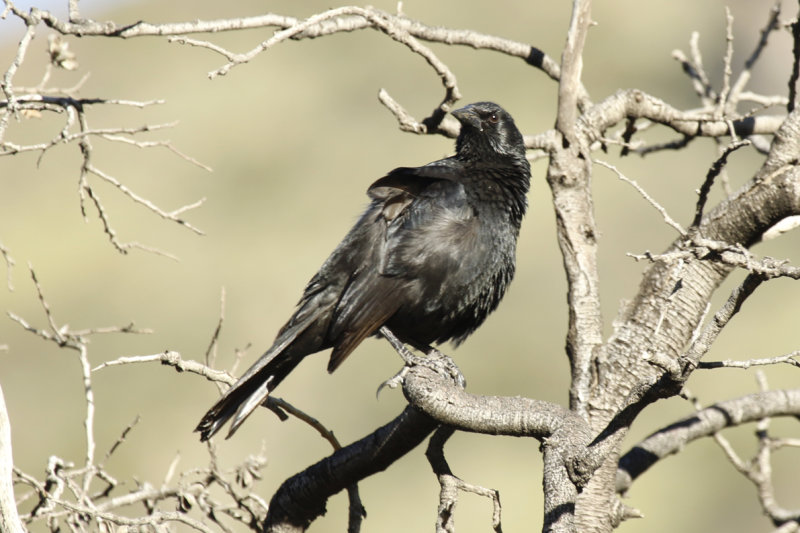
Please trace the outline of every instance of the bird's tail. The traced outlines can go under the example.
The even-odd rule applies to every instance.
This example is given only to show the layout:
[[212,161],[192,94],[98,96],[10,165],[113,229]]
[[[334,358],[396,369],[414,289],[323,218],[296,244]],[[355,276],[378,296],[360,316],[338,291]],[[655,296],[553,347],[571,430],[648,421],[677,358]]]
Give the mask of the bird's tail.
[[233,418],[231,425],[226,438],[231,437],[238,428],[253,411],[266,400],[270,392],[296,367],[306,354],[294,355],[289,351],[285,351],[278,354],[255,373],[248,373],[243,376],[211,407],[198,424],[195,430],[200,433],[201,441],[205,441],[217,433],[228,420]]
[[205,441],[218,432],[228,419],[233,419],[226,438],[230,438],[236,430],[255,409],[265,401],[271,391],[309,354],[324,348],[318,345],[313,327],[309,328],[319,316],[319,309],[306,314],[301,320],[287,324],[281,331],[272,347],[229,389],[222,396],[205,414],[195,429],[200,435],[201,441]]

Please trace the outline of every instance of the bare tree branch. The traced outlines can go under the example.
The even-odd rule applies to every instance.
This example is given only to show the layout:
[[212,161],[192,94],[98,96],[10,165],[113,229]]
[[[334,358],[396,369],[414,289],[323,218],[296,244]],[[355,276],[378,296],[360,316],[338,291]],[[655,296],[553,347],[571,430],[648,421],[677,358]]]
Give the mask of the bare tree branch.
[[754,49],[745,62],[743,68],[731,89],[729,101],[734,102],[738,102],[749,97],[742,91],[750,80],[752,75],[752,70],[767,45],[770,34],[780,28],[781,1],[776,0],[769,13],[768,21],[762,30],[760,37]]
[[[64,35],[89,36],[102,36],[128,38],[144,36],[177,36],[199,33],[212,33],[271,27],[277,27],[285,30],[296,26],[303,21],[293,17],[270,13],[257,16],[214,20],[156,24],[141,21],[120,26],[112,22],[99,22],[88,19],[70,18],[69,22],[61,21],[50,12],[38,10],[37,15],[46,25]],[[427,41],[490,50],[525,60],[529,64],[539,68],[556,82],[560,77],[560,65],[540,50],[530,45],[474,31],[430,26],[400,14],[394,15],[369,7],[371,13],[391,20],[394,25],[416,38]],[[374,22],[361,14],[343,14],[339,16],[327,18],[310,25],[291,38],[297,39],[322,37],[333,33],[354,31],[374,27]],[[4,0],[7,9],[30,24],[37,22],[35,17],[18,9],[8,0]]]
[[794,60],[790,76],[788,82],[788,93],[787,112],[791,113],[795,110],[797,102],[797,82],[800,75],[800,17],[797,17],[790,25],[793,38],[793,56]]
[[18,515],[12,482],[13,459],[12,454],[11,431],[9,419],[1,386],[0,388],[0,531],[11,533],[23,533],[24,529]]
[[572,382],[570,393],[570,406],[586,417],[586,397],[590,380],[590,367],[593,349],[602,342],[602,321],[599,300],[599,282],[597,268],[597,234],[590,189],[591,164],[589,160],[589,147],[594,139],[579,138],[576,119],[583,47],[590,22],[590,1],[575,0],[567,41],[562,57],[562,76],[559,86],[559,103],[556,129],[561,139],[559,143],[564,148],[551,153],[547,177],[553,196],[557,222],[558,238],[568,282],[568,300],[571,310],[567,338],[567,353],[571,364]]
[[[111,498],[110,493],[119,484],[104,468],[103,463],[117,451],[136,422],[127,427],[105,455],[101,462],[97,462],[94,429],[94,411],[95,401],[90,375],[101,368],[132,362],[158,360],[199,373],[210,379],[232,382],[233,377],[193,362],[184,363],[176,352],[131,358],[123,358],[103,364],[93,370],[89,368],[87,336],[115,332],[142,332],[131,325],[119,328],[97,328],[74,330],[58,325],[33,270],[32,277],[49,325],[47,330],[37,328],[10,312],[10,317],[31,332],[64,348],[78,351],[84,386],[83,393],[87,404],[84,424],[86,431],[86,451],[84,464],[78,467],[56,456],[51,457],[47,467],[47,481],[42,483],[15,468],[16,482],[30,486],[40,500],[30,513],[20,517],[24,523],[46,520],[49,529],[58,530],[61,521],[73,528],[84,529],[94,521],[103,531],[106,524],[158,527],[169,522],[179,522],[199,531],[208,532],[215,531],[205,523],[187,514],[195,507],[224,530],[229,530],[219,519],[225,516],[253,526],[261,522],[266,514],[266,503],[250,491],[253,480],[260,477],[259,471],[267,464],[262,457],[250,457],[229,472],[219,471],[213,453],[209,469],[198,469],[181,475],[176,487],[169,486],[175,467],[174,461],[161,488],[155,489],[145,482],[127,494]],[[117,513],[117,509],[139,503],[151,509],[145,517],[133,518]],[[223,493],[233,500],[233,505],[222,505],[209,491],[214,484],[222,487]],[[155,504],[173,499],[173,511],[158,510]],[[104,490],[92,494],[95,479],[107,485]],[[10,453],[10,448],[0,445],[0,451]],[[227,481],[233,475],[235,482]]]
[[715,179],[722,171],[731,153],[740,148],[751,144],[748,140],[738,141],[733,142],[724,149],[722,154],[714,163],[707,174],[704,182],[699,191],[699,196],[695,212],[695,216],[690,227],[690,231],[695,231],[699,226],[702,220],[703,213],[708,197],[710,191]]
[[748,369],[755,366],[778,365],[776,364],[786,363],[793,366],[800,367],[800,361],[796,358],[800,357],[800,351],[795,351],[787,354],[766,358],[759,358],[744,360],[701,361],[696,368],[701,369],[729,368]]
[[739,398],[718,403],[694,414],[652,434],[632,448],[620,458],[617,476],[617,491],[624,494],[637,478],[658,461],[681,450],[688,444],[702,437],[708,437],[723,429],[757,421],[766,417],[787,416],[800,416],[800,390],[777,390],[757,393]]
[[458,499],[458,490],[474,493],[490,499],[493,505],[492,520],[492,529],[497,533],[502,533],[501,520],[501,506],[498,491],[482,487],[465,482],[453,474],[445,458],[443,448],[445,443],[454,432],[452,428],[440,427],[431,438],[426,452],[426,456],[440,483],[440,497],[436,529],[437,533],[451,533],[455,532],[454,512]]
[[348,486],[375,473],[382,471],[419,444],[436,428],[437,423],[409,405],[397,418],[358,441],[343,448],[285,481],[271,499],[267,518],[264,525],[264,532],[300,532],[305,530],[309,523],[325,511],[325,503],[329,496],[337,493]]
[[570,143],[575,142],[575,128],[577,115],[583,62],[582,54],[591,20],[591,0],[574,0],[573,3],[570,24],[564,49],[562,53],[561,64],[562,73],[559,82],[559,92],[556,128]]
[[765,279],[762,275],[750,273],[745,279],[742,284],[733,291],[724,306],[718,311],[691,345],[684,357],[685,362],[693,368],[699,364],[700,360],[708,351],[723,329],[731,319],[738,312],[745,301]]

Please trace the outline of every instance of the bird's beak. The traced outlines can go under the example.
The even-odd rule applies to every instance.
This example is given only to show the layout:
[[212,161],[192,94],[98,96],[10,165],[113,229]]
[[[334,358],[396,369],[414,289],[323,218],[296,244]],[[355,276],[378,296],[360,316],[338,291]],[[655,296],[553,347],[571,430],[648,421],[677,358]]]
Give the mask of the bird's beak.
[[482,131],[482,127],[480,118],[474,110],[472,105],[469,105],[453,111],[450,113],[463,125],[468,125]]

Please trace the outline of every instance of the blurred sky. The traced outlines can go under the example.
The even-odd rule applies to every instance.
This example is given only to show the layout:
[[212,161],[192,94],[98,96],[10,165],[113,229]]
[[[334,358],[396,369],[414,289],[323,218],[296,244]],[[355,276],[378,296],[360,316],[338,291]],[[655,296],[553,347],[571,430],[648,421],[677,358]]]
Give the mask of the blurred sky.
[[[0,287],[0,306],[43,328],[46,324],[26,266],[33,264],[57,321],[79,328],[129,324],[154,329],[153,335],[94,337],[89,350],[93,366],[123,356],[178,350],[187,359],[202,360],[218,319],[222,287],[227,295],[217,366],[230,369],[237,349],[247,349],[238,373],[261,353],[290,314],[303,286],[359,215],[369,183],[396,166],[422,164],[452,153],[452,140],[402,133],[375,96],[384,87],[417,117],[423,117],[442,99],[441,83],[424,62],[378,32],[365,31],[283,44],[213,81],[206,74],[224,64],[219,55],[155,38],[113,40],[97,38],[67,39],[81,67],[75,72],[54,71],[50,87],[70,87],[89,74],[80,96],[140,100],[165,99],[165,104],[143,108],[94,106],[86,117],[93,128],[178,122],[175,127],[140,136],[145,140],[165,140],[214,169],[210,174],[162,148],[142,149],[94,138],[93,163],[167,211],[206,198],[204,206],[184,216],[206,233],[201,237],[156,216],[96,177],[90,178],[120,239],[157,247],[178,256],[177,261],[135,250],[123,256],[110,246],[91,204],[83,220],[76,193],[81,159],[76,145],[54,147],[39,161],[37,152],[0,158],[0,240],[14,256],[13,292]],[[453,352],[474,393],[524,395],[566,404],[569,371],[563,348],[566,329],[565,283],[543,162],[534,162],[531,207],[520,236],[517,277],[499,309],[473,337]],[[725,42],[725,1],[656,2],[595,2],[584,62],[584,81],[595,102],[621,88],[638,87],[687,110],[698,105],[689,82],[671,56],[673,49],[688,51],[689,35],[697,30],[710,78],[719,86]],[[94,374],[99,454],[105,452],[137,414],[142,420],[107,464],[114,476],[159,484],[167,465],[180,450],[182,470],[208,461],[191,428],[217,395],[216,387],[199,378],[154,365],[106,368]],[[0,377],[11,417],[17,465],[39,477],[51,453],[79,462],[83,456],[83,394],[75,356],[30,335],[8,319],[0,318]],[[657,466],[632,488],[629,501],[649,518],[623,525],[620,531],[768,530],[748,484],[737,475],[711,442],[702,442]],[[325,372],[325,354],[310,358],[282,385],[279,394],[330,425],[342,441],[350,442],[400,413],[404,402],[398,391],[385,391],[375,400],[376,386],[400,367],[400,361],[384,343],[368,339],[332,377]],[[620,306],[635,293],[642,268],[625,253],[663,250],[676,234],[632,188],[598,166],[594,176],[606,332]],[[541,522],[541,459],[536,441],[458,434],[448,443],[448,457],[455,472],[470,481],[503,492],[504,524],[509,531],[536,529]],[[431,45],[457,76],[465,102],[492,99],[508,108],[525,134],[552,128],[556,104],[556,84],[522,61],[485,51]],[[558,60],[569,18],[569,3],[501,1],[489,3],[407,0],[403,11],[430,24],[472,29],[534,44]],[[776,279],[760,289],[718,341],[709,359],[767,357],[797,349],[798,284]],[[419,449],[385,472],[362,483],[362,496],[369,513],[364,531],[403,531],[432,529],[438,487]],[[328,445],[297,421],[281,423],[269,413],[256,413],[233,439],[219,443],[222,465],[228,467],[264,446],[270,462],[258,490],[267,499],[283,479],[329,453]],[[616,149],[600,155],[637,181],[681,223],[691,221],[697,190],[718,150],[713,142],[700,140],[683,151],[620,159]],[[126,2],[81,1],[84,14],[121,23],[225,18],[273,12],[302,17],[330,7],[330,1]],[[791,64],[791,40],[780,32],[753,73],[751,89],[784,95]],[[734,69],[737,73],[756,41],[771,2],[727,1],[735,20]],[[755,391],[752,372],[695,373],[689,387],[705,404]],[[42,142],[59,134],[64,117],[47,115],[12,122],[6,138],[18,143]],[[688,403],[675,399],[655,404],[636,422],[630,442],[692,411]],[[487,531],[490,503],[467,494],[456,511],[460,532]],[[44,72],[47,30],[42,26],[14,83],[35,87]],[[204,36],[235,51],[247,51],[271,34],[271,29]],[[731,156],[728,172],[734,189],[748,179],[762,158],[742,149]],[[800,241],[796,232],[756,248],[757,253],[799,260]],[[0,21],[0,65],[8,65],[23,26],[10,18]],[[311,531],[342,531],[346,513],[344,498],[338,495]],[[797,387],[798,375],[782,368],[768,372],[772,387]],[[742,277],[739,272],[719,290],[712,313]],[[789,460],[779,471],[784,488],[798,477]],[[734,433],[734,442],[748,451],[753,427]],[[649,140],[671,140],[675,136],[657,128]],[[797,6],[786,0],[784,18],[793,17]],[[393,12],[395,1],[376,1],[375,6]],[[713,203],[723,197],[715,185]]]

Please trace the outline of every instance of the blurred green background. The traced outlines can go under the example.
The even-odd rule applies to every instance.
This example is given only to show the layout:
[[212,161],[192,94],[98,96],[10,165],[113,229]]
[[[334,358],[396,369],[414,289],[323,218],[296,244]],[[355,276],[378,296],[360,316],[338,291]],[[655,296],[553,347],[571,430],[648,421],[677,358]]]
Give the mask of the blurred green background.
[[[77,195],[80,157],[76,144],[55,147],[37,165],[37,152],[0,158],[0,239],[17,263],[11,273],[13,292],[0,287],[0,306],[43,328],[47,325],[26,265],[33,265],[57,321],[77,329],[134,323],[154,334],[93,336],[89,353],[93,366],[119,357],[177,350],[187,359],[201,360],[217,324],[222,287],[227,296],[217,365],[229,369],[236,350],[250,346],[237,372],[256,359],[288,317],[306,282],[356,219],[366,202],[365,187],[395,166],[422,164],[452,153],[452,140],[401,133],[376,96],[383,87],[419,119],[427,115],[444,94],[438,79],[422,59],[374,30],[283,44],[213,81],[206,74],[224,63],[220,55],[158,39],[69,38],[81,67],[76,72],[55,71],[50,86],[68,87],[90,72],[80,96],[139,100],[166,99],[166,104],[141,109],[97,105],[87,112],[92,128],[178,122],[174,128],[141,136],[148,140],[169,139],[176,147],[213,168],[210,174],[161,148],[141,149],[94,139],[93,163],[167,211],[206,197],[206,204],[185,217],[207,233],[201,237],[154,215],[95,177],[90,178],[121,241],[138,241],[175,254],[179,261],[135,250],[123,257],[111,247],[90,204],[88,222],[81,217]],[[532,207],[520,236],[517,277],[499,310],[454,354],[472,392],[529,396],[566,404],[569,370],[563,349],[566,326],[565,286],[543,160],[533,164]],[[671,56],[672,49],[688,50],[690,33],[698,30],[707,71],[719,88],[725,42],[725,4],[734,15],[735,74],[755,44],[771,3],[748,0],[649,2],[596,2],[584,60],[584,81],[595,102],[621,88],[638,87],[687,110],[698,106],[689,82]],[[159,485],[170,462],[180,452],[180,471],[207,464],[207,452],[191,429],[217,396],[216,387],[199,377],[152,364],[107,368],[94,374],[98,455],[102,456],[137,414],[143,418],[106,466],[129,489],[138,481]],[[51,453],[80,464],[84,453],[84,400],[77,357],[24,331],[4,315],[0,320],[0,379],[10,413],[16,465],[40,478]],[[753,487],[738,475],[711,441],[692,444],[678,457],[665,460],[634,485],[628,501],[648,518],[623,524],[620,531],[768,531],[771,526],[760,512]],[[310,358],[281,386],[278,394],[324,422],[344,442],[351,442],[394,417],[405,403],[399,391],[384,391],[376,401],[375,388],[400,367],[400,360],[383,342],[370,339],[332,376],[325,374],[326,354]],[[594,179],[601,248],[602,293],[607,331],[622,301],[633,295],[642,267],[624,254],[662,250],[676,235],[634,189],[600,166]],[[459,434],[448,443],[447,454],[454,472],[468,481],[501,490],[505,531],[537,531],[541,524],[541,462],[537,441]],[[523,61],[484,51],[431,45],[456,74],[465,103],[490,98],[510,110],[523,132],[534,135],[553,126],[557,85]],[[571,8],[568,2],[472,2],[407,0],[404,13],[429,24],[471,29],[533,44],[559,59]],[[439,488],[420,449],[360,485],[368,515],[363,531],[421,531],[433,529]],[[800,286],[778,279],[760,289],[715,345],[709,359],[769,357],[797,349]],[[267,412],[255,414],[231,440],[218,442],[223,469],[264,447],[269,463],[257,490],[267,500],[284,479],[329,453],[329,445],[296,419],[283,423]],[[682,224],[691,221],[697,189],[717,151],[712,141],[699,140],[686,150],[618,160],[618,149],[599,155],[636,180]],[[328,1],[82,3],[85,14],[100,20],[161,22],[235,17],[274,12],[302,18],[331,6]],[[754,71],[751,90],[784,95],[791,64],[791,39],[784,32],[770,36],[770,46]],[[696,372],[689,389],[705,404],[756,391],[753,371]],[[691,412],[689,403],[675,399],[652,405],[637,421],[629,443]],[[61,131],[63,116],[48,116],[11,123],[5,139],[21,144],[48,140]],[[463,494],[455,515],[459,532],[489,531],[491,507],[485,499]],[[47,32],[42,26],[14,84],[36,86],[45,70]],[[797,508],[797,458],[784,451],[776,457],[780,504]],[[9,65],[24,27],[16,18],[0,20],[0,66]],[[310,531],[344,531],[346,521],[346,497],[337,495]],[[247,51],[271,34],[267,29],[208,37],[235,51]],[[761,158],[743,149],[732,156],[728,170],[735,188],[753,174]],[[757,253],[797,260],[800,238],[797,231],[755,248]],[[798,387],[798,370],[785,367],[767,370],[771,387]],[[755,450],[751,427],[728,432],[743,454]],[[710,312],[715,311],[742,274],[738,272],[721,290]],[[774,428],[797,431],[797,422],[776,421]],[[669,132],[654,131],[648,139],[673,139]],[[374,6],[394,11],[394,2],[375,1]],[[784,1],[787,20],[797,7]]]

